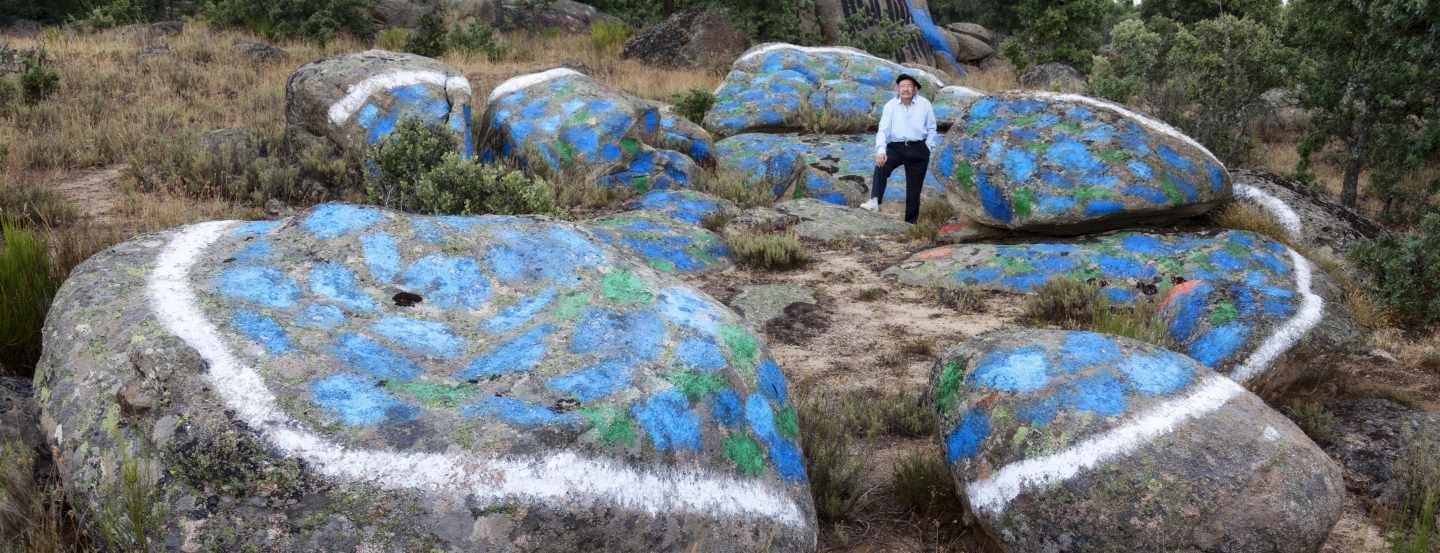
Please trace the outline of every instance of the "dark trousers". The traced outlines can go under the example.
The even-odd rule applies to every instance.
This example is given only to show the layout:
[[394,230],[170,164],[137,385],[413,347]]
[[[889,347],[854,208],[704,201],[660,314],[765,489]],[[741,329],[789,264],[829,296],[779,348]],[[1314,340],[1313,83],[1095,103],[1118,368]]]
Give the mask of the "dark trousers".
[[871,195],[879,204],[883,199],[888,179],[897,167],[904,166],[906,178],[906,203],[904,219],[907,223],[915,223],[918,218],[921,194],[928,167],[930,152],[923,140],[909,143],[896,142],[888,144],[886,150],[887,160],[885,164],[875,167],[872,180]]

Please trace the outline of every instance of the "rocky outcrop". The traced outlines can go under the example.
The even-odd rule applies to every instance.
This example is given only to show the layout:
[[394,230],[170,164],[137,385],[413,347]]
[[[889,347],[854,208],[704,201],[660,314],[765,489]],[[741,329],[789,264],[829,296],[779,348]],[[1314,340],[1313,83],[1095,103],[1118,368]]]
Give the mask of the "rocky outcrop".
[[1286,177],[1268,171],[1249,169],[1230,170],[1237,201],[1247,202],[1272,213],[1280,227],[1287,232],[1292,240],[1314,251],[1338,258],[1344,258],[1358,242],[1384,237],[1388,232],[1382,225],[1358,212],[1334,202],[1323,192]]
[[693,8],[670,15],[663,21],[636,34],[625,42],[623,56],[657,66],[710,68],[723,67],[746,49],[750,43],[748,37],[732,23],[727,11],[716,8]]
[[1020,86],[1025,89],[1064,93],[1084,94],[1088,86],[1088,81],[1079,71],[1068,65],[1056,62],[1051,62],[1030,67],[1019,76]]

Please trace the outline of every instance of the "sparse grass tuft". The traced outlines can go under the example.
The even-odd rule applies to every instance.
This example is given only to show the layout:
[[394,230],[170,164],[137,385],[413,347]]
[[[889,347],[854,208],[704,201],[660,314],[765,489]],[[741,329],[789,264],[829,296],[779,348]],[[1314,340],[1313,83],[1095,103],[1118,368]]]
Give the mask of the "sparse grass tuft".
[[1394,472],[1405,484],[1405,492],[1398,510],[1398,520],[1391,533],[1391,553],[1432,553],[1440,543],[1440,529],[1436,526],[1440,518],[1440,457],[1436,456],[1440,448],[1435,444],[1433,436],[1423,436],[1418,438],[1395,464]]
[[410,37],[410,31],[405,28],[395,27],[385,29],[377,34],[375,45],[379,49],[397,52],[404,52]]
[[79,216],[72,205],[57,193],[43,187],[0,183],[0,217],[8,218],[13,221],[24,221],[36,227],[49,226],[66,226],[74,222]]
[[983,290],[970,286],[956,288],[942,287],[935,288],[933,293],[936,301],[939,305],[964,313],[980,313],[985,311],[986,307],[984,302],[985,294]]
[[895,465],[892,479],[894,495],[899,505],[915,516],[958,525],[964,508],[953,477],[941,454],[927,449],[907,455]]
[[817,395],[801,399],[799,417],[806,468],[818,518],[822,521],[832,523],[850,518],[863,493],[862,483],[863,467],[842,422],[832,415],[834,395]]
[[1311,400],[1309,401],[1300,401],[1293,403],[1283,411],[1287,414],[1305,434],[1317,443],[1324,445],[1331,443],[1335,436],[1336,417],[1319,402]]
[[1232,201],[1212,214],[1213,222],[1220,227],[1238,230],[1251,231],[1288,244],[1290,240],[1288,234],[1282,225],[1266,210],[1253,204],[1242,201]]
[[689,120],[698,123],[702,121],[705,115],[713,105],[715,101],[715,95],[708,90],[696,88],[676,95],[671,99],[675,112]]
[[52,471],[39,471],[35,465],[36,457],[21,443],[0,442],[0,552],[58,553],[63,552],[89,552],[93,550],[65,504],[64,494],[60,480]]
[[1066,279],[1053,279],[1038,288],[1025,300],[1021,318],[1028,323],[1050,325],[1073,330],[1087,330],[1134,339],[1163,347],[1169,347],[1166,338],[1166,327],[1162,318],[1156,315],[1155,299],[1148,298],[1129,305],[1114,304],[1100,292],[1100,288],[1092,284]]
[[860,302],[868,302],[875,301],[887,295],[889,293],[883,288],[875,287],[873,288],[868,288],[860,291],[855,294],[854,299]]
[[819,110],[812,108],[808,102],[802,102],[795,120],[791,122],[811,134],[847,134],[864,132],[874,126],[875,122],[867,115],[841,115],[829,110]]
[[772,234],[741,232],[725,233],[725,240],[737,264],[748,267],[766,270],[783,270],[795,268],[803,265],[809,261],[809,256],[796,236],[790,233],[778,233]]
[[592,23],[590,37],[592,47],[597,51],[612,56],[617,56],[623,48],[625,41],[629,38],[631,31],[629,27],[623,23],[605,22]]
[[911,240],[916,240],[929,242],[933,241],[940,227],[953,216],[955,212],[953,207],[946,199],[929,199],[922,202],[916,223],[910,226],[906,231],[906,237]]
[[724,172],[717,174],[703,171],[697,176],[695,189],[734,202],[741,209],[774,205],[776,199],[774,192],[765,184],[748,182],[743,176]]
[[19,375],[30,375],[41,352],[41,332],[50,303],[60,283],[53,277],[51,259],[44,231],[4,219],[0,224],[0,237],[4,238],[0,250],[0,364]]
[[699,223],[701,227],[716,233],[721,233],[733,218],[733,214],[725,210],[721,210],[704,215]]

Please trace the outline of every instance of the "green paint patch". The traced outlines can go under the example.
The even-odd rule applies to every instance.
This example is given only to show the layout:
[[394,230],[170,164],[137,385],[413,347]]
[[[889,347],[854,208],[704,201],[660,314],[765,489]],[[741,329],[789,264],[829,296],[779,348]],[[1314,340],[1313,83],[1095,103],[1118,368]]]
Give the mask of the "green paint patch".
[[1047,146],[1045,142],[1039,141],[1028,141],[1021,147],[1024,149],[1032,153],[1039,153],[1046,149]]
[[1104,275],[1098,268],[1091,266],[1075,269],[1065,273],[1066,278],[1079,282],[1087,282],[1093,279],[1099,279]]
[[1055,125],[1054,128],[1069,133],[1078,133],[1082,131],[1082,127],[1078,124],[1073,122],[1062,122]]
[[559,158],[562,162],[567,164],[572,162],[574,158],[574,153],[573,146],[566,142],[561,142],[557,143],[557,147]]
[[649,185],[649,181],[647,175],[637,175],[632,178],[632,185],[635,190],[642,193],[648,191]]
[[1018,447],[1022,446],[1029,432],[1029,426],[1019,426],[1014,433],[1011,442],[1013,447]]
[[620,142],[620,146],[622,150],[626,155],[633,156],[638,152],[640,144],[638,140],[632,137],[625,137]]
[[1077,188],[1075,192],[1075,198],[1077,202],[1082,202],[1100,199],[1109,199],[1113,198],[1113,191],[1102,187],[1087,186]]
[[965,128],[969,134],[973,134],[977,133],[985,127],[994,117],[989,117],[971,123]]
[[1029,260],[1016,256],[995,256],[996,263],[1000,265],[1006,275],[1029,273],[1036,271],[1033,265]]
[[1242,256],[1248,254],[1249,250],[1239,244],[1232,242],[1227,242],[1224,247],[1224,250],[1234,255],[1238,255]]
[[1014,119],[1009,123],[1013,127],[1022,127],[1034,123],[1040,116],[1032,114],[1023,116]]
[[763,453],[756,442],[746,434],[736,434],[727,438],[724,443],[726,455],[737,467],[744,476],[757,476],[763,472],[764,466],[764,460]]
[[731,353],[732,359],[737,366],[752,373],[755,369],[757,361],[758,345],[756,338],[744,327],[736,324],[725,324],[720,328],[720,333]]
[[974,169],[969,161],[963,160],[957,163],[952,177],[959,185],[964,190],[970,190],[974,188],[973,178],[974,176]]
[[1214,310],[1210,316],[1210,323],[1217,325],[1227,323],[1235,320],[1238,316],[1238,310],[1231,302],[1222,302],[1215,306]]
[[671,260],[655,258],[657,259],[650,259],[646,262],[650,267],[660,272],[671,273],[675,272],[676,268],[674,263]]
[[622,304],[640,304],[651,303],[654,299],[654,295],[639,277],[630,271],[618,270],[606,274],[602,279],[602,292],[607,299]]
[[799,438],[799,431],[797,413],[792,405],[780,411],[776,416],[776,427],[782,436],[793,440]]
[[554,312],[555,316],[563,320],[570,320],[579,316],[590,303],[589,295],[583,292],[573,292],[566,295],[560,299]]
[[1162,272],[1170,276],[1175,276],[1181,274],[1183,271],[1183,263],[1178,259],[1171,257],[1162,257],[1157,260],[1157,265]]
[[598,439],[602,445],[607,446],[622,445],[627,447],[635,445],[636,439],[636,433],[629,417],[623,410],[609,407],[582,407],[576,411],[588,420],[596,431]]
[[404,382],[390,380],[385,382],[384,388],[399,395],[417,400],[427,407],[436,408],[456,408],[478,394],[480,390],[469,384],[448,385],[435,383],[414,381]]
[[719,373],[704,373],[696,371],[678,371],[668,375],[666,379],[683,392],[688,397],[694,400],[702,398],[728,387],[726,380]]
[[1126,150],[1118,148],[1112,148],[1099,152],[1098,157],[1105,161],[1114,162],[1121,161],[1126,159],[1130,156]]
[[1018,188],[1013,194],[1013,202],[1015,214],[1022,218],[1028,217],[1032,212],[1034,201],[1034,195],[1028,188]]
[[952,359],[944,364],[934,395],[933,400],[938,410],[944,413],[949,411],[954,405],[959,388],[965,374],[965,366],[958,360]]
[[1163,192],[1172,203],[1180,204],[1184,202],[1184,195],[1171,179],[1168,177],[1162,177],[1161,184],[1161,188]]

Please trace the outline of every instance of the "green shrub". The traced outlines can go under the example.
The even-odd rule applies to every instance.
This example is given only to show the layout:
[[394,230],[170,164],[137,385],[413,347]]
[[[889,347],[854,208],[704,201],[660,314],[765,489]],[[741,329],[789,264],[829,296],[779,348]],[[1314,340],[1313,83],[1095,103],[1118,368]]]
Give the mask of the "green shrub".
[[45,186],[0,183],[0,219],[7,219],[13,221],[22,221],[37,227],[62,227],[70,225],[78,219],[78,215],[73,206],[57,192]]
[[0,249],[0,363],[14,374],[29,375],[41,353],[41,332],[50,303],[59,285],[53,277],[46,237],[42,231],[22,225],[14,220],[0,220],[0,236],[4,236]]
[[410,38],[410,33],[409,29],[398,27],[394,27],[385,29],[377,34],[376,47],[380,49],[397,52],[401,52],[405,51]]
[[934,451],[926,450],[912,453],[901,459],[895,466],[892,480],[895,497],[900,506],[919,517],[957,523],[964,508],[957,491],[954,479],[942,455]]
[[714,104],[716,98],[712,92],[702,89],[691,89],[683,93],[676,94],[671,100],[676,113],[693,122],[699,123],[703,120],[705,115]]
[[14,105],[17,99],[21,98],[21,89],[13,80],[5,78],[0,78],[0,114],[8,113]]
[[978,288],[970,286],[966,286],[958,288],[938,287],[934,292],[937,303],[945,307],[964,313],[977,313],[984,312],[986,308],[984,292]]
[[1394,314],[1402,325],[1415,328],[1440,322],[1440,212],[1432,212],[1424,217],[1416,230],[1407,234],[1387,237],[1362,243],[1352,250],[1351,257],[1353,266],[1367,272],[1371,278],[1373,296]]
[[623,48],[625,41],[629,38],[631,31],[627,24],[601,21],[591,25],[591,45],[598,51],[617,55]]
[[392,132],[371,148],[367,158],[373,163],[372,174],[367,183],[367,195],[372,203],[399,209],[413,208],[415,203],[414,195],[422,178],[432,169],[440,165],[446,154],[457,150],[460,141],[449,130],[439,125],[429,124],[417,118],[407,117],[400,121]]
[[421,177],[416,189],[414,210],[422,213],[450,215],[509,214],[549,214],[555,211],[554,191],[545,180],[531,176],[522,171],[502,166],[484,165],[462,158],[457,153],[449,152],[440,164]]
[[933,241],[938,231],[955,213],[953,206],[946,199],[930,199],[922,202],[916,222],[906,230],[906,237],[911,240]]
[[748,182],[743,176],[736,173],[722,172],[717,174],[708,172],[699,173],[695,187],[697,190],[734,202],[742,209],[773,205],[776,200],[775,194],[767,184]]
[[1185,132],[1198,140],[1224,161],[1238,163],[1248,160],[1252,143],[1247,123],[1262,113],[1266,107],[1260,97],[1265,91],[1286,84],[1285,79],[1296,53],[1282,45],[1277,35],[1268,27],[1255,21],[1225,15],[1218,18],[1205,20],[1180,30],[1174,38],[1165,62],[1168,71],[1166,86],[1181,97],[1186,108],[1176,113],[1173,121]]
[[800,241],[793,234],[771,233],[734,232],[725,234],[725,240],[737,265],[766,270],[784,270],[798,267],[808,262],[809,257]]
[[241,26],[272,40],[279,39],[301,38],[323,45],[328,43],[337,33],[346,33],[364,40],[370,40],[376,32],[369,12],[373,0],[208,0],[203,13],[214,23],[225,26]]
[[807,397],[800,402],[799,424],[807,474],[818,518],[825,522],[836,522],[848,518],[857,506],[862,495],[863,464],[857,459],[857,454],[845,426],[833,415],[835,395]]
[[58,73],[49,67],[45,50],[33,50],[22,55],[22,59],[24,68],[21,74],[20,81],[23,99],[28,104],[34,104],[47,99],[55,93],[59,87],[60,78]]
[[1002,44],[1001,52],[1022,72],[1029,67],[1049,62],[1065,63],[1084,73],[1089,73],[1093,56],[1104,43],[1104,23],[1113,3],[1108,0],[1022,0],[1015,8],[1017,19],[1023,26]]
[[477,20],[463,27],[457,26],[451,29],[447,37],[450,49],[468,54],[483,54],[491,61],[498,61],[504,58],[509,49],[508,45],[496,34],[493,28]]
[[1323,445],[1331,444],[1335,436],[1335,425],[1337,421],[1334,415],[1320,403],[1315,401],[1294,402],[1284,410],[1285,414],[1308,436],[1314,441]]
[[438,58],[444,55],[448,48],[447,36],[443,24],[443,10],[435,9],[421,17],[415,30],[409,36],[405,46],[405,51],[419,55],[434,58]]
[[159,3],[133,0],[110,0],[93,7],[83,21],[97,28],[107,28],[136,23],[140,23],[150,20],[145,4]]
[[895,20],[886,20],[876,23],[866,13],[856,13],[845,20],[842,25],[840,45],[854,47],[884,58],[898,59],[903,48],[919,39],[919,30],[912,25]]
[[1399,519],[1392,529],[1391,538],[1391,552],[1396,553],[1432,553],[1440,544],[1440,528],[1436,528],[1440,515],[1440,449],[1433,436],[1419,436],[1399,458],[1392,469],[1404,486],[1404,492],[1397,514]]

